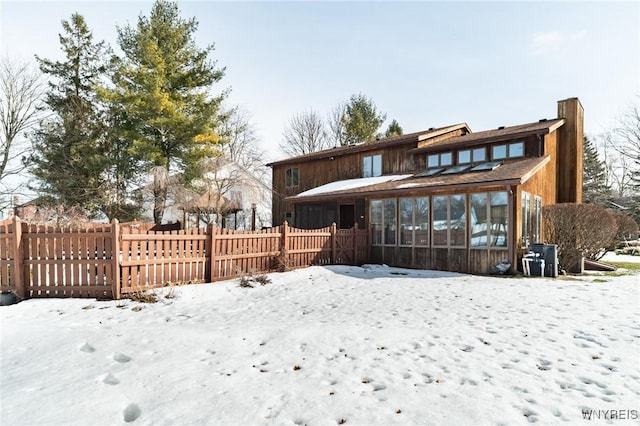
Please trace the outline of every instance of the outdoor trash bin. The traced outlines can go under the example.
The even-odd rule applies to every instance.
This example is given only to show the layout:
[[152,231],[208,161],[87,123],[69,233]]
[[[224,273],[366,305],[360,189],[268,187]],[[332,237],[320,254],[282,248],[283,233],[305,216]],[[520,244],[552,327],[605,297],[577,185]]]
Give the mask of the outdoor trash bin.
[[[538,258],[544,259],[543,271],[543,275],[547,277],[552,277],[554,278],[558,276],[558,249],[556,244],[531,244],[529,247],[530,253],[526,256],[533,254]],[[531,275],[534,275],[532,271]]]
[[523,268],[523,273],[528,276],[544,276],[545,264],[545,260],[538,257],[530,256],[526,256],[522,258]]

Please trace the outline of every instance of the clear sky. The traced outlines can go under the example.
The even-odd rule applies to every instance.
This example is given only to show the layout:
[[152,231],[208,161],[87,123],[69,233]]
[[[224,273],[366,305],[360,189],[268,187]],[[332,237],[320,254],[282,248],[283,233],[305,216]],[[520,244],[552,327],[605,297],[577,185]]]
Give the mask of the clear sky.
[[[578,96],[585,109],[585,132],[598,133],[614,125],[617,116],[632,102],[638,102],[640,91],[640,2],[239,2],[180,1],[180,8],[183,18],[196,17],[200,25],[195,39],[200,46],[215,43],[214,57],[227,73],[215,90],[232,89],[227,104],[242,106],[251,116],[270,161],[285,157],[278,149],[284,127],[292,114],[312,108],[325,117],[339,101],[346,101],[353,93],[362,93],[373,99],[379,109],[387,114],[385,126],[395,117],[407,133],[466,121],[476,131],[556,117],[558,100]],[[116,48],[116,26],[135,25],[140,14],[148,15],[152,2],[98,1],[1,1],[1,53],[25,59],[38,55],[50,59],[61,59],[58,37],[62,21],[76,11],[84,16],[96,40],[105,40]]]

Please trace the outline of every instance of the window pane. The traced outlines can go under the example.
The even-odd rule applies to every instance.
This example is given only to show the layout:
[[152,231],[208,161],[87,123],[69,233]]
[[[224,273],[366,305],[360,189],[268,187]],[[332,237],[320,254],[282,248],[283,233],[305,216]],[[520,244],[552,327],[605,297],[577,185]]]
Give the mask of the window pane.
[[297,168],[293,168],[292,171],[292,175],[291,179],[292,183],[292,186],[298,186],[298,175],[299,169]]
[[416,245],[425,246],[429,244],[429,197],[419,197],[415,199],[415,209],[414,232],[414,244]]
[[450,246],[466,246],[466,195],[450,195]]
[[401,198],[399,206],[400,220],[400,245],[413,245],[413,234],[414,230],[413,221],[413,216],[414,200],[411,198]]
[[364,157],[363,158],[363,169],[362,176],[365,177],[371,177],[372,175],[372,160],[371,156],[366,156]]
[[518,143],[513,143],[509,144],[509,157],[511,158],[524,156],[524,143],[522,142],[516,142]]
[[372,230],[372,245],[382,245],[382,232],[383,228],[382,213],[382,209],[383,205],[381,200],[372,200],[370,203],[370,223]]
[[292,186],[291,181],[291,169],[287,169],[285,173],[285,184],[287,187]]
[[439,164],[439,155],[429,155],[428,158],[428,167],[437,167]]
[[471,162],[471,151],[469,150],[458,151],[458,164],[462,164]]
[[448,196],[433,196],[433,246],[447,246],[447,239],[448,221],[447,217],[448,205]]
[[385,231],[384,236],[384,245],[396,245],[396,231],[397,227],[396,208],[396,199],[385,199],[384,202],[384,227]]
[[477,148],[473,150],[472,161],[474,162],[478,162],[485,161],[486,159],[486,149],[484,148]]
[[490,217],[491,222],[490,239],[490,245],[497,247],[507,247],[508,213],[508,199],[506,190],[501,192],[491,192]]
[[443,166],[452,165],[452,153],[448,152],[450,153],[445,153],[441,154],[440,163]]
[[532,231],[533,242],[538,243],[540,242],[541,220],[541,215],[542,201],[541,197],[535,196],[534,199],[533,223],[533,233]]
[[502,159],[506,158],[506,145],[497,145],[492,147],[492,159],[496,160],[497,159]]
[[471,209],[470,216],[471,234],[470,243],[472,247],[487,247],[488,224],[487,209],[488,195],[485,193],[480,193],[478,194],[471,194]]
[[373,172],[372,176],[376,177],[377,176],[381,176],[382,174],[382,156],[380,155],[377,155],[373,156]]
[[522,247],[527,247],[530,243],[529,229],[530,215],[530,195],[524,191],[522,194],[521,222],[522,220],[522,236],[521,243]]

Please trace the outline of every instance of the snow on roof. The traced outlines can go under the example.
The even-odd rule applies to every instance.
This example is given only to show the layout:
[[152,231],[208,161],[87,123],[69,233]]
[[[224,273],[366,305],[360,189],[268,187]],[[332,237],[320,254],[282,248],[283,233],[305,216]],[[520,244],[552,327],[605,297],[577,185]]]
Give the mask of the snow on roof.
[[405,175],[390,175],[374,177],[351,179],[333,182],[305,191],[297,195],[297,197],[316,195],[363,187],[376,184],[399,180],[408,178],[412,176],[410,173]]

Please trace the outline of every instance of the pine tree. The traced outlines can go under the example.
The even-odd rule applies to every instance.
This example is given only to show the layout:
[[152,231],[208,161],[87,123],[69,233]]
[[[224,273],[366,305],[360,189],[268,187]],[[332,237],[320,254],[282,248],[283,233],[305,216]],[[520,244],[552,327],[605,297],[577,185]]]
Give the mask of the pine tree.
[[37,179],[36,188],[55,202],[68,208],[81,207],[94,212],[99,209],[99,201],[103,193],[102,181],[105,159],[101,146],[105,133],[105,125],[96,96],[96,88],[107,69],[105,61],[108,51],[104,42],[94,43],[92,34],[81,15],[73,14],[70,19],[62,22],[64,33],[59,35],[60,45],[65,57],[63,61],[53,61],[36,56],[41,71],[50,78],[45,102],[51,114],[33,134],[34,152],[29,160],[29,169]]
[[354,95],[353,94],[346,106],[343,118],[345,136],[344,140],[346,145],[351,144],[360,143],[374,140],[379,128],[386,118],[386,114],[378,112],[374,102],[362,94]]
[[118,60],[117,69],[113,77],[114,88],[105,96],[112,104],[121,107],[119,130],[121,137],[132,141],[131,151],[145,163],[154,176],[153,194],[154,206],[154,222],[161,223],[166,205],[169,174],[183,171],[186,184],[200,173],[198,167],[205,157],[215,155],[219,150],[219,137],[213,132],[217,125],[219,106],[226,93],[213,98],[209,94],[211,87],[223,77],[225,69],[217,69],[208,57],[214,46],[201,49],[196,46],[193,37],[198,25],[195,19],[184,20],[180,17],[177,3],[159,0],[154,3],[149,17],[140,16],[136,27],[127,26],[118,30],[118,43],[125,56]]
[[600,159],[592,141],[585,135],[583,146],[583,202],[592,204],[605,205],[607,199],[610,195],[610,189],[606,183],[606,175],[604,163]]
[[385,133],[385,137],[387,137],[398,136],[403,135],[403,129],[395,119],[393,119],[391,123],[389,125]]

